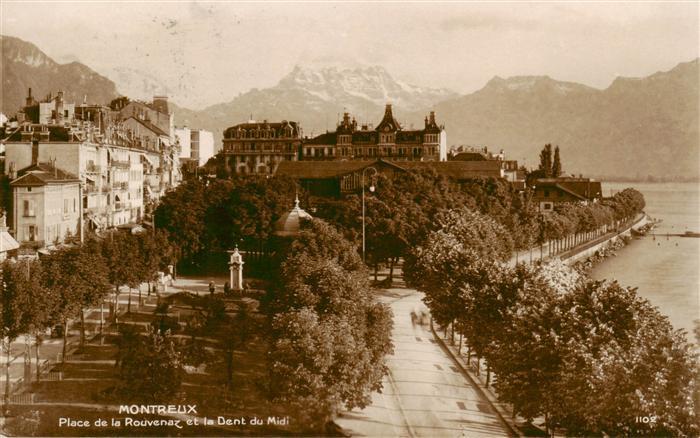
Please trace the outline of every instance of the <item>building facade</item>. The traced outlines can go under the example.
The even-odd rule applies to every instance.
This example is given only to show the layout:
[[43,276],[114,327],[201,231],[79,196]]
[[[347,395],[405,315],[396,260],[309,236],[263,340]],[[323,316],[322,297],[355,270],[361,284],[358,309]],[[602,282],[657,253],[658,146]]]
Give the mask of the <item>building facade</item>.
[[[2,141],[5,152],[5,171],[13,182],[18,195],[28,196],[20,184],[27,179],[26,174],[39,175],[34,167],[49,164],[59,172],[77,178],[80,194],[78,201],[81,212],[81,229],[88,228],[98,230],[143,221],[168,189],[177,185],[182,178],[179,166],[179,151],[168,129],[172,118],[147,104],[129,102],[123,98],[110,106],[81,104],[73,107],[73,111],[61,119],[51,118],[50,124],[40,123],[41,103],[50,103],[57,107],[61,99],[36,103],[30,95],[27,99],[28,104],[18,114],[18,122],[5,130]],[[17,222],[25,220],[14,216],[23,209],[15,203],[23,200],[16,198],[8,208],[13,229],[21,242],[27,242],[28,226],[33,225],[35,242],[53,242],[55,237],[64,238],[66,234],[55,232],[40,223],[28,225]],[[33,193],[53,189],[57,182],[51,182],[46,189],[32,189]],[[149,110],[140,113],[135,110],[143,107]],[[68,226],[62,223],[61,230]]]
[[274,174],[280,162],[287,161],[297,161],[302,142],[301,128],[297,122],[283,120],[282,122],[270,122],[266,121],[260,122],[251,121],[230,127],[224,131],[223,142],[223,152],[226,165],[234,172],[240,174]]
[[576,202],[586,204],[599,201],[602,197],[602,189],[601,182],[586,178],[560,177],[558,178],[545,178],[536,180],[533,187],[534,191],[533,199],[539,206],[540,211],[546,212],[552,211],[557,203],[572,202]]
[[175,133],[176,139],[180,146],[180,160],[183,161],[191,160],[196,167],[200,167],[207,163],[208,160],[214,156],[215,152],[213,133],[202,129],[192,129],[185,127],[183,128],[175,128]]
[[525,178],[525,171],[519,168],[517,160],[507,160],[503,148],[497,153],[489,151],[487,147],[477,148],[465,146],[453,147],[448,154],[448,161],[467,161],[471,162],[488,161],[493,161],[500,162],[503,170],[505,179],[512,183],[519,183],[524,184]]
[[338,125],[336,131],[326,133],[304,141],[301,159],[306,161],[349,160],[372,160],[380,158],[393,161],[445,161],[447,157],[447,138],[444,126],[438,125],[435,119],[435,113],[431,112],[425,119],[424,129],[418,130],[404,130],[393,115],[392,106],[387,103],[383,118],[377,126],[372,129],[365,125],[359,127],[355,119],[350,117],[349,113],[344,113],[343,119]]
[[80,239],[81,204],[80,199],[80,180],[74,175],[69,174],[58,169],[51,164],[39,163],[26,168],[21,175],[10,183],[13,195],[13,222],[12,226],[15,231],[16,239],[21,245],[39,248],[67,241],[71,238]]

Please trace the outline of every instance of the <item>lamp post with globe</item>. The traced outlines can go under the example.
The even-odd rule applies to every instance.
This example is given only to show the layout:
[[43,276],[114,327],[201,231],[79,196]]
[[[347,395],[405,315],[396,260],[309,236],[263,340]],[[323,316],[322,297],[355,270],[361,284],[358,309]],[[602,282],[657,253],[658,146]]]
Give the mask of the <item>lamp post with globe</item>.
[[[363,169],[362,174],[361,182],[362,188],[362,254],[363,262],[367,263],[366,262],[366,244],[365,221],[365,171],[370,170],[373,172],[372,177],[378,173],[374,167],[368,167]],[[369,188],[370,192],[374,192],[375,188],[373,184]]]

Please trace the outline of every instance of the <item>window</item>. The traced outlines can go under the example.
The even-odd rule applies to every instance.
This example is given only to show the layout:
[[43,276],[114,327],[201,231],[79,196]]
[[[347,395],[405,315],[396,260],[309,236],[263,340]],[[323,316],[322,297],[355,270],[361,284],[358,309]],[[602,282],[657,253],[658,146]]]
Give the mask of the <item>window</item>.
[[35,215],[35,210],[34,201],[32,200],[24,200],[23,205],[24,217],[34,217]]
[[32,241],[32,242],[36,240],[36,226],[32,225],[31,225],[29,226],[28,227],[28,239],[26,240]]

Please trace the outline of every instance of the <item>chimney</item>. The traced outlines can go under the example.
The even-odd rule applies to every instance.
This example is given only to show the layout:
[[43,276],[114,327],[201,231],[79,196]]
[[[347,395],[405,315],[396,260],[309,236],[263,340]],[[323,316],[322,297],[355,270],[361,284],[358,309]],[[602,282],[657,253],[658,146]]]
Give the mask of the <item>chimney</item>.
[[154,96],[153,99],[153,106],[157,111],[165,114],[169,114],[168,97],[166,96]]
[[33,105],[34,101],[33,97],[32,96],[32,91],[31,87],[29,88],[28,89],[28,95],[26,99],[26,106],[29,106]]
[[33,138],[33,130],[31,125],[23,125],[21,133],[21,141],[24,142],[28,142],[32,140]]
[[32,143],[32,159],[31,163],[32,165],[36,165],[38,164],[39,146],[39,141],[37,140],[33,140]]
[[436,112],[432,111],[430,113],[430,118],[429,120],[431,125],[434,125],[435,123],[435,113]]

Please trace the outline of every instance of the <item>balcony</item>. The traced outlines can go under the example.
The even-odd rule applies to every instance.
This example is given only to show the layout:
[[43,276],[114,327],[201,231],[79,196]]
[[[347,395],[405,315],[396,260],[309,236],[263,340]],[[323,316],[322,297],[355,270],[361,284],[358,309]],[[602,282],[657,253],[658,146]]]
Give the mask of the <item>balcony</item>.
[[128,161],[116,160],[112,160],[110,164],[111,166],[121,168],[127,168],[127,170],[130,166],[130,162]]
[[92,184],[86,184],[83,191],[86,194],[92,194],[97,193],[100,191],[97,186],[96,186]]
[[28,241],[22,241],[20,242],[21,248],[25,248],[38,249],[42,248],[46,245],[44,240],[30,240]]
[[114,182],[112,183],[112,187],[113,189],[122,190],[126,190],[129,188],[128,183],[129,182]]

